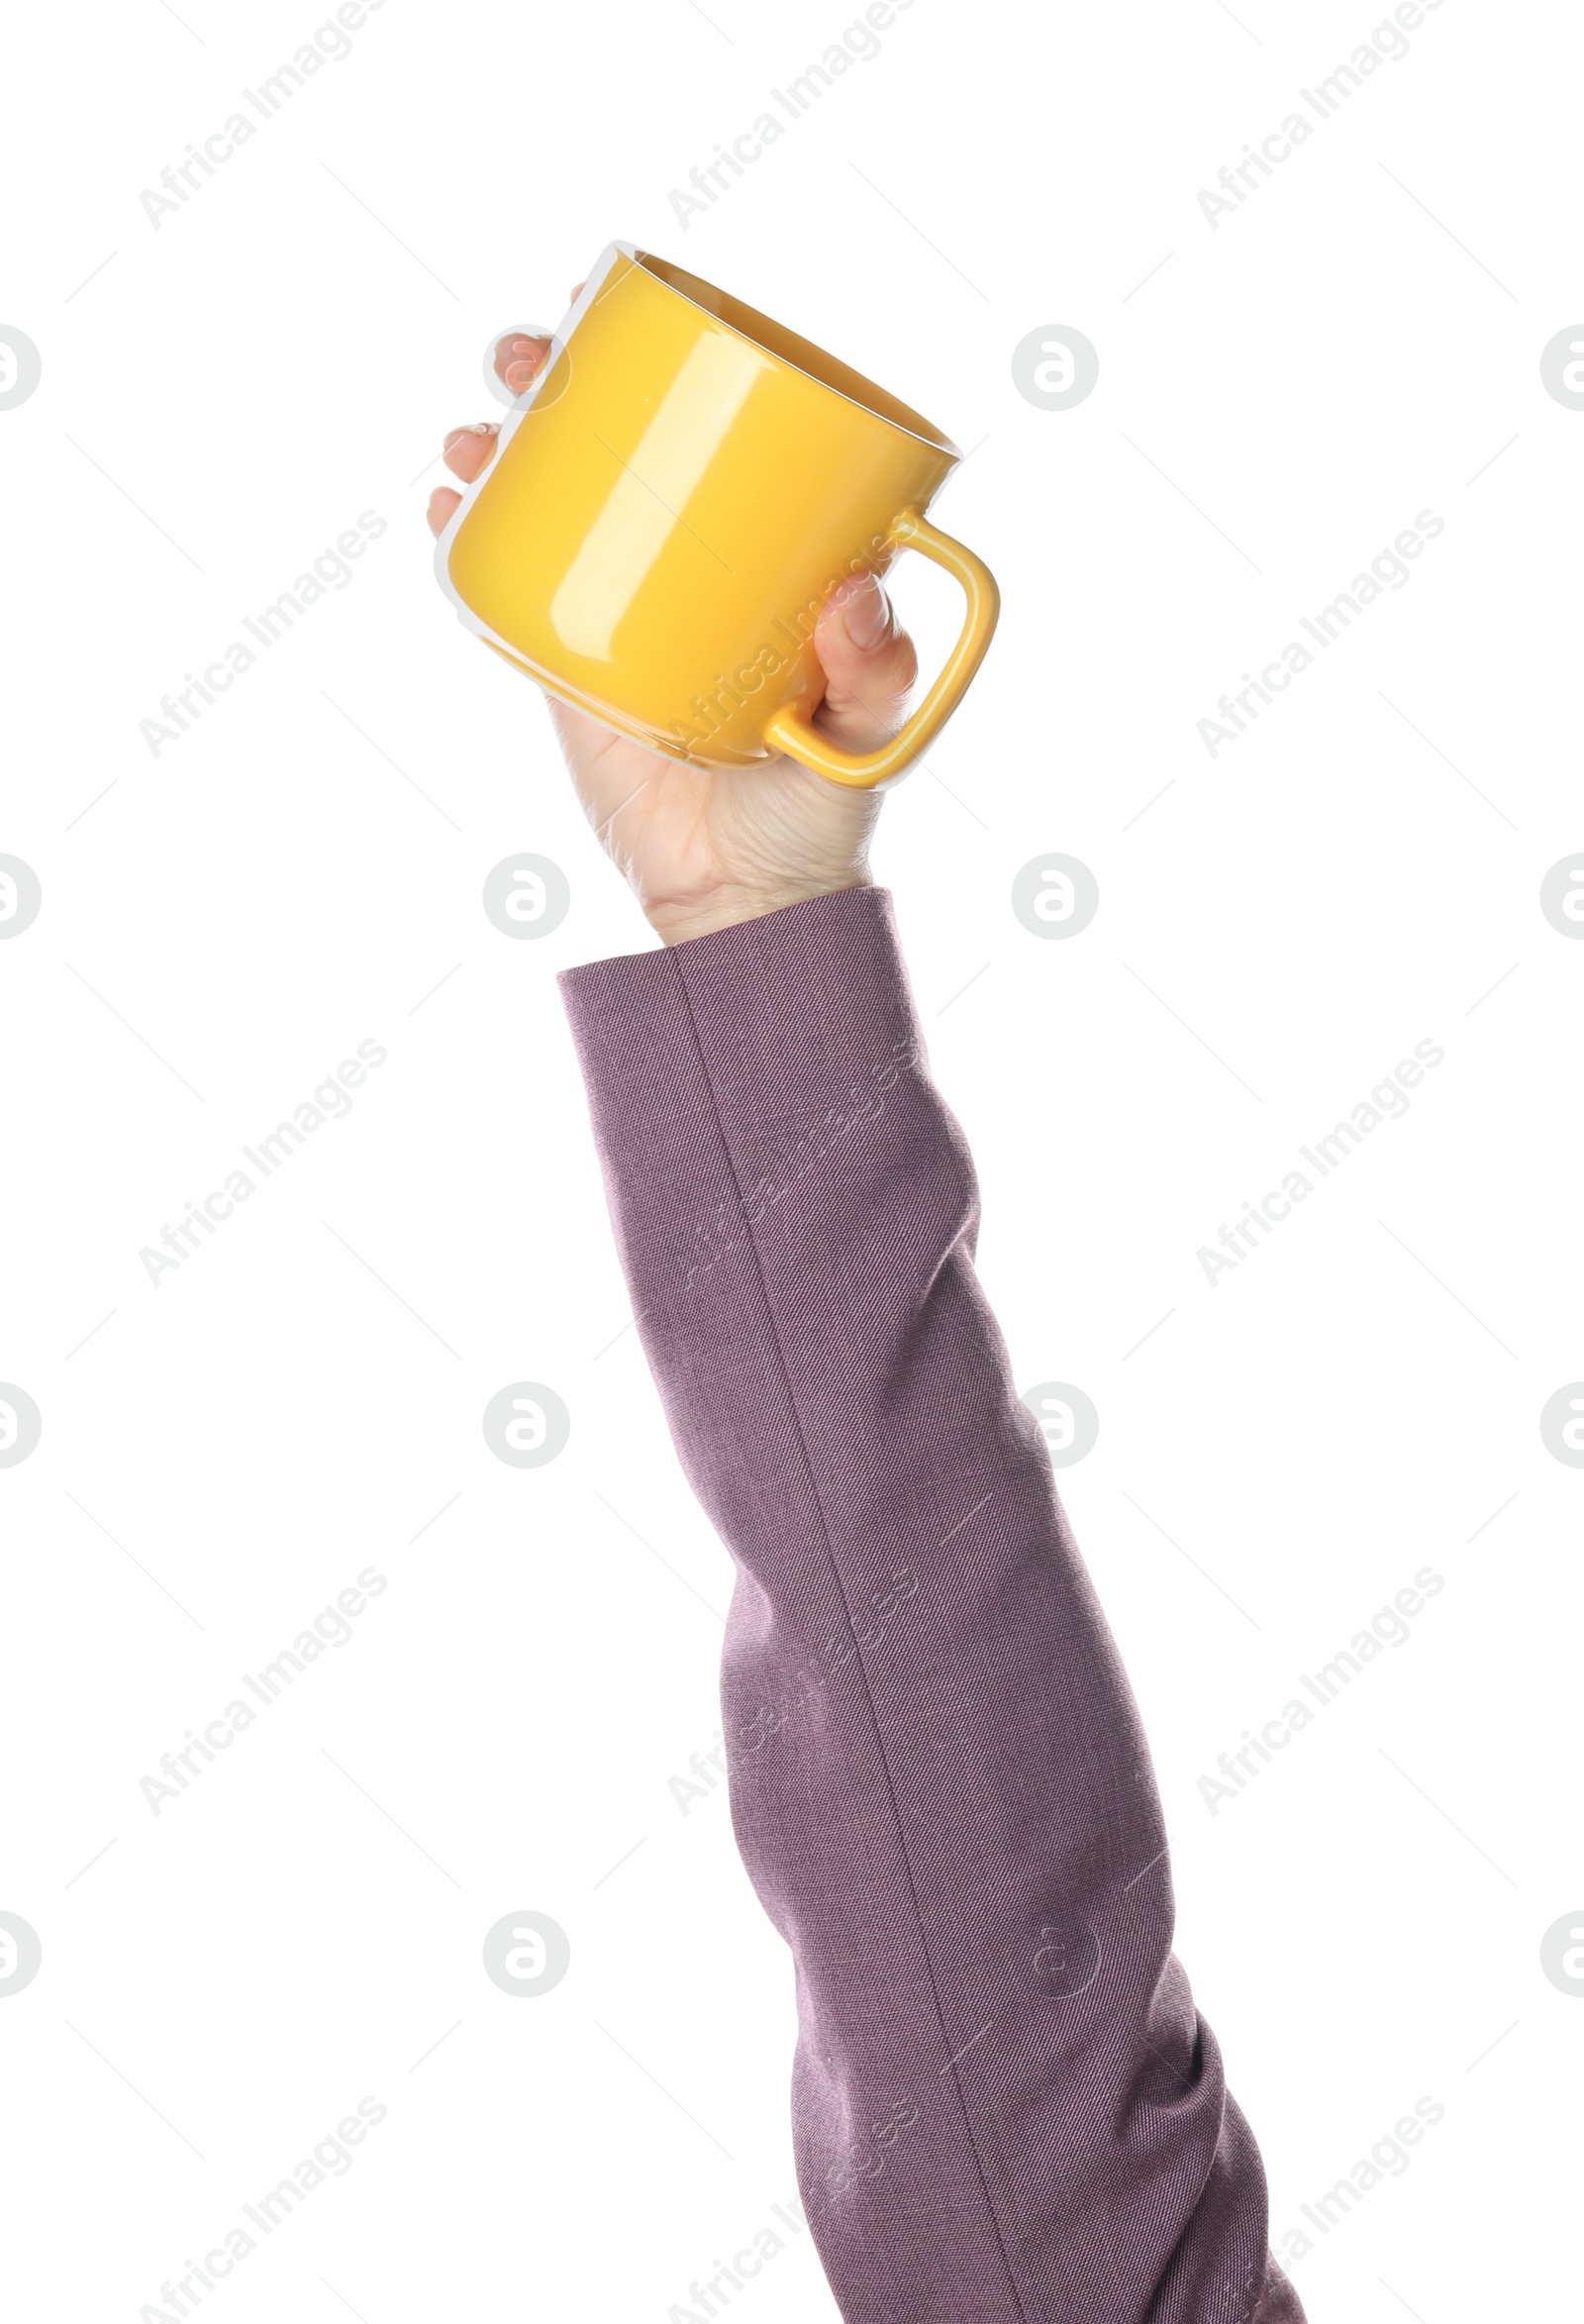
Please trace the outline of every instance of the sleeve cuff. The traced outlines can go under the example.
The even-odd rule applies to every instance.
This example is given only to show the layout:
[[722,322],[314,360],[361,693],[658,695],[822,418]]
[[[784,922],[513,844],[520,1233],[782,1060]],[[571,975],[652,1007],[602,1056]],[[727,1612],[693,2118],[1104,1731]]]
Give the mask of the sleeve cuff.
[[636,1142],[665,1147],[699,1106],[708,1106],[730,1147],[737,1127],[777,1128],[776,1144],[796,1149],[854,1112],[866,1113],[905,1070],[924,1064],[922,1044],[888,890],[861,886],[806,900],[678,945],[576,966],[558,979],[603,1146],[620,1159]]

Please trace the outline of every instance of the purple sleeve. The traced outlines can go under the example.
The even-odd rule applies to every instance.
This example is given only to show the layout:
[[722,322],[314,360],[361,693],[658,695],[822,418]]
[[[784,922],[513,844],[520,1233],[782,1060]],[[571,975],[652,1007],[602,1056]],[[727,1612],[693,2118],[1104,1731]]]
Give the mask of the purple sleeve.
[[1132,1696],[1059,1503],[1040,1430],[1015,1394],[1004,1346],[973,1269],[976,1188],[962,1135],[929,1080],[887,895],[862,888],[806,902],[674,948],[586,965],[562,977],[621,1252],[645,1348],[686,1473],[737,1564],[722,1679],[733,1822],[753,1886],[793,1952],[799,2024],[792,2115],[800,2188],[835,2295],[852,2324],[1303,2324],[1296,2295],[1269,2259],[1263,2169],[1170,1946],[1173,1910],[1156,1790]]

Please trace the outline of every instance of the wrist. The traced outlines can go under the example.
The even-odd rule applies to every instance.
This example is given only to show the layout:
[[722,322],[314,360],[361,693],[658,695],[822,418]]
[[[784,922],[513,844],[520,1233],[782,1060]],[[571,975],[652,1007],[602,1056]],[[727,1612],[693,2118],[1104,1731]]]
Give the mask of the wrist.
[[873,885],[866,870],[856,869],[848,876],[799,883],[787,883],[768,889],[747,886],[719,889],[709,897],[689,904],[659,905],[645,909],[645,916],[666,947],[688,942],[723,928],[762,917],[813,897]]

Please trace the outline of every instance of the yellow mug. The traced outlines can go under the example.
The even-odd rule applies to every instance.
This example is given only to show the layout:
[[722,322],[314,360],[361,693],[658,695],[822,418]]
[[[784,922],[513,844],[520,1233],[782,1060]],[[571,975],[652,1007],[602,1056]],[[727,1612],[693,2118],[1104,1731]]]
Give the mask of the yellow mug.
[[[928,523],[925,510],[962,455],[935,426],[834,357],[702,279],[621,242],[604,253],[554,339],[540,374],[503,423],[495,455],[464,495],[437,545],[437,573],[465,625],[555,696],[657,752],[701,766],[748,766],[782,751],[833,781],[865,788],[892,776],[930,743],[957,705],[992,640],[1000,600],[993,576],[973,553]],[[856,755],[836,749],[811,721],[825,682],[812,643],[815,620],[828,594],[853,571],[884,572],[900,549],[913,549],[954,573],[966,596],[965,626],[938,678],[900,733],[879,751]]]

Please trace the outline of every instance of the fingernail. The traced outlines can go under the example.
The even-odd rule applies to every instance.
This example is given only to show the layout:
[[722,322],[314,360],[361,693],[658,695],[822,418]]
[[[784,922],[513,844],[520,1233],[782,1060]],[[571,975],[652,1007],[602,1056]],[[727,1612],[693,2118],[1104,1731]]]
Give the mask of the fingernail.
[[865,573],[844,584],[835,600],[843,625],[852,642],[862,651],[873,651],[881,642],[890,626],[891,612],[888,600],[875,574]]
[[552,336],[552,332],[546,327],[529,326],[524,328],[525,335],[513,337],[509,344],[510,352],[519,353],[529,349],[533,340],[548,341]]
[[505,372],[505,384],[515,392],[521,392],[531,381],[541,366],[542,357],[536,349],[529,355],[515,358]]
[[482,436],[491,436],[499,432],[499,423],[491,421],[481,421],[472,424],[467,432]]

